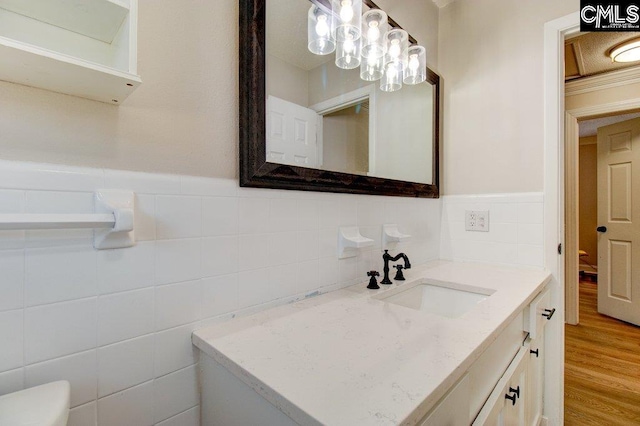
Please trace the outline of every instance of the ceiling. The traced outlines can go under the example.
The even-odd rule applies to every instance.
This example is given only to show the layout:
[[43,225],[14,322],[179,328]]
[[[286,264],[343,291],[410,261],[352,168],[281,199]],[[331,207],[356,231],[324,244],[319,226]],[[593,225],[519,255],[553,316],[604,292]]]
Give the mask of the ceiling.
[[[613,63],[608,55],[611,49],[625,41],[640,37],[640,32],[591,32],[589,33],[579,33],[575,36],[565,40],[565,81],[575,81],[583,78],[607,73],[627,68],[640,67],[640,62],[626,63]],[[580,138],[597,135],[597,128],[634,118],[640,117],[640,112],[631,113],[579,121],[579,134]]]
[[640,112],[636,112],[632,113],[624,114],[614,116],[602,117],[599,118],[581,121],[579,123],[579,138],[593,136],[597,135],[597,129],[600,127],[624,121],[631,119],[640,117]]
[[626,68],[639,66],[637,62],[631,63],[617,63],[613,62],[608,55],[609,51],[614,47],[625,41],[640,37],[640,32],[592,32],[588,33],[580,33],[576,36],[565,40],[565,81],[586,77]]

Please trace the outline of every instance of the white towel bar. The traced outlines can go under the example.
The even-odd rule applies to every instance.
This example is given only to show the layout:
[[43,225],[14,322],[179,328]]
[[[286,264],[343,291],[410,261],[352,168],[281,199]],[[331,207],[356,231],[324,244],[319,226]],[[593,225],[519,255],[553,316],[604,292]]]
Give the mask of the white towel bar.
[[27,230],[50,229],[70,229],[93,228],[113,228],[115,224],[115,217],[113,213],[105,214],[0,214],[0,230]]
[[130,247],[135,244],[134,226],[135,218],[135,197],[133,191],[109,190],[101,190],[94,193],[95,207],[95,213],[81,214],[0,214],[0,230],[34,230],[57,229],[94,229],[94,248],[99,249],[109,249]]

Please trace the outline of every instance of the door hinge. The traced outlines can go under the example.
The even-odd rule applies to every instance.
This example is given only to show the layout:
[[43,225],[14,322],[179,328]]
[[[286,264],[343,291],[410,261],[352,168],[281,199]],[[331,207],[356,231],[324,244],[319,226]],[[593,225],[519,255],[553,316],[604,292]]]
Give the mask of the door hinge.
[[563,254],[562,253],[562,243],[561,243],[559,244],[558,245],[557,250],[559,255]]

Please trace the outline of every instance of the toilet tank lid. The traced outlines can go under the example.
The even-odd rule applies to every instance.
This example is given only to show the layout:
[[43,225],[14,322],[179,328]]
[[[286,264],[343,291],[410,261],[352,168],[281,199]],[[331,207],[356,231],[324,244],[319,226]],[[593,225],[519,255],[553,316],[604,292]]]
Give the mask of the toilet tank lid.
[[58,381],[0,396],[0,426],[33,426],[37,425],[56,426],[62,426],[66,425],[69,410],[70,396],[70,385],[68,381]]

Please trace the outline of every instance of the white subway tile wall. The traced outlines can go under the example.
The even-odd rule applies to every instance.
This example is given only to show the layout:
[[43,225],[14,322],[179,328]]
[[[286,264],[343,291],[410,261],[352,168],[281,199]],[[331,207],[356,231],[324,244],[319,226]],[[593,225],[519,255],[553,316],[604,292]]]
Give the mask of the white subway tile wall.
[[[441,245],[440,255],[442,259],[485,262],[540,267],[544,266],[543,241],[543,193],[519,193],[517,194],[500,194],[447,196],[443,197]],[[465,231],[465,210],[489,210],[489,232]]]
[[[93,250],[92,230],[0,231],[0,395],[49,381],[67,379],[72,385],[70,426],[198,425],[197,351],[190,342],[191,332],[199,327],[305,297],[316,292],[326,292],[360,282],[366,286],[368,269],[381,269],[380,235],[383,223],[397,223],[401,231],[414,237],[408,242],[393,247],[393,251],[405,251],[416,265],[439,257],[441,200],[417,199],[239,188],[237,181],[219,179],[0,161],[0,213],[89,213],[93,211],[93,191],[101,189],[133,190],[136,194],[136,247],[101,251]],[[338,226],[360,226],[363,234],[377,241],[374,247],[360,251],[358,257],[337,260]],[[524,257],[535,247],[535,229],[525,227],[521,230],[532,245],[521,246]],[[529,212],[512,212],[515,221]]]

